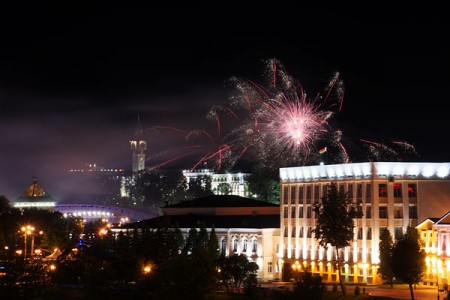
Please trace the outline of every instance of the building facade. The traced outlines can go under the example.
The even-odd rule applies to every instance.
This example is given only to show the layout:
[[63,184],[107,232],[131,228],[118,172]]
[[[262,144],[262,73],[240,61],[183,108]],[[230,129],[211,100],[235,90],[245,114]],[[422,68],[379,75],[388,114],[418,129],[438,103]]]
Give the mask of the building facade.
[[224,195],[220,196],[210,196],[163,207],[163,216],[111,229],[116,236],[121,232],[132,235],[135,226],[143,226],[156,227],[162,218],[169,217],[172,224],[176,224],[186,239],[192,227],[199,230],[200,224],[205,224],[208,234],[214,229],[219,243],[218,247],[221,254],[226,256],[233,255],[245,254],[249,260],[258,264],[258,278],[262,281],[280,279],[281,272],[276,260],[280,234],[279,225],[279,207],[275,204],[237,196]]
[[362,203],[363,217],[355,220],[354,239],[351,245],[342,250],[343,264],[342,272],[346,282],[353,283],[366,283],[370,284],[381,283],[381,279],[377,274],[379,259],[379,237],[382,229],[387,228],[396,239],[403,234],[408,226],[414,227],[431,215],[442,215],[447,212],[450,201],[450,163],[413,163],[391,162],[369,162],[359,163],[280,168],[280,186],[281,190],[280,209],[280,247],[278,264],[288,263],[293,264],[297,263],[313,272],[322,275],[325,281],[338,281],[335,266],[336,255],[330,246],[326,249],[320,246],[316,240],[313,231],[316,225],[314,204],[322,199],[331,183],[337,183],[339,190],[348,192],[353,201]]
[[440,289],[445,289],[445,286],[448,286],[450,275],[450,211],[440,218],[429,218],[417,225],[416,228],[423,243],[423,246],[426,253],[426,271],[422,280],[424,284],[430,285],[434,285],[438,284]]
[[207,176],[211,178],[211,188],[212,192],[216,195],[221,195],[225,194],[225,189],[229,195],[234,195],[244,197],[250,197],[248,180],[247,179],[250,174],[246,173],[225,173],[221,174],[217,173],[210,169],[202,169],[200,170],[183,170],[183,175],[186,177],[188,185],[191,180],[197,180],[203,176]]

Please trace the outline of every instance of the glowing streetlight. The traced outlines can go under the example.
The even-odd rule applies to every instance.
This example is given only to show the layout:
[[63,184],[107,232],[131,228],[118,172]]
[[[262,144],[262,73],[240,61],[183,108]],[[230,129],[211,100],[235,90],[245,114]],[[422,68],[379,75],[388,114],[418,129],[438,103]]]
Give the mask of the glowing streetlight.
[[[24,259],[26,259],[27,251],[27,235],[32,235],[34,230],[35,230],[34,226],[28,225],[21,227],[21,231],[23,232],[24,236]],[[34,245],[33,246],[34,240],[34,238],[32,241],[32,248]],[[32,250],[33,252],[33,249]]]
[[145,265],[143,268],[143,273],[146,275],[150,274],[152,269],[150,265]]
[[294,272],[295,276],[295,280],[298,281],[299,273],[301,269],[301,266],[299,262],[297,260],[293,265],[292,263],[292,268]]

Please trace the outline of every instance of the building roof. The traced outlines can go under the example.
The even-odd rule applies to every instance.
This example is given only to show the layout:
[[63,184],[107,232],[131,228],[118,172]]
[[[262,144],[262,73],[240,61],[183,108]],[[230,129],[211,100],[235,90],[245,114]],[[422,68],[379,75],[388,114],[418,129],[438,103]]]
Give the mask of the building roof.
[[199,228],[204,223],[207,228],[251,228],[255,229],[274,228],[280,228],[280,218],[279,214],[275,215],[241,215],[237,216],[229,215],[222,216],[210,215],[197,215],[191,214],[187,215],[162,216],[139,222],[126,224],[120,227],[124,229],[131,229],[137,227],[145,227],[156,228],[165,221],[167,221],[169,225],[175,227],[176,224],[180,228]]
[[16,197],[16,202],[55,202],[55,201],[45,190],[37,181],[36,179],[33,179],[33,181],[21,195],[17,198]]
[[448,212],[442,217],[438,219],[439,220],[435,222],[435,225],[449,225],[450,223],[450,211]]
[[438,179],[450,179],[450,162],[436,163],[406,162],[365,162],[363,163],[357,163],[322,165],[280,168],[280,182],[322,180],[330,180],[350,178],[383,177],[406,178],[422,178],[427,179],[431,178]]
[[218,207],[279,207],[279,205],[259,200],[232,195],[213,195],[199,198],[189,201],[184,201],[174,205],[165,206],[165,208],[195,208]]

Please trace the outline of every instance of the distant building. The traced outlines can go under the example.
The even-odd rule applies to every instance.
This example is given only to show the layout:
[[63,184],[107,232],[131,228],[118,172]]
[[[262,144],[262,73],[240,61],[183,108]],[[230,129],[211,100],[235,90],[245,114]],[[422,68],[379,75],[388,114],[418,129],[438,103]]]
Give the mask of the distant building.
[[56,203],[55,199],[52,198],[37,181],[35,177],[32,182],[25,191],[18,197],[17,197],[13,203],[13,207],[20,209],[27,209],[32,208],[43,209],[53,211]]
[[417,226],[419,220],[423,220],[432,215],[442,215],[449,211],[450,195],[450,163],[417,163],[395,162],[368,162],[358,163],[280,168],[281,190],[280,209],[281,227],[281,245],[278,256],[285,263],[294,263],[298,261],[314,273],[319,274],[328,282],[337,281],[335,265],[335,251],[331,248],[326,249],[320,246],[315,238],[313,230],[317,224],[313,208],[314,204],[321,201],[331,183],[337,183],[339,190],[348,192],[354,202],[361,201],[364,214],[362,218],[355,220],[354,240],[349,247],[344,248],[339,256],[343,258],[343,273],[346,282],[375,284],[382,282],[377,273],[379,258],[379,237],[382,229],[387,228],[395,238],[401,237],[408,226]]
[[216,195],[223,195],[224,191],[228,191],[228,195],[234,195],[244,197],[249,197],[250,195],[249,191],[248,176],[251,174],[245,173],[226,173],[222,174],[216,173],[210,169],[191,170],[183,170],[183,175],[186,177],[188,186],[191,180],[197,180],[203,176],[209,176],[211,179],[211,188],[212,192]]
[[205,224],[209,233],[213,226],[218,237],[220,253],[224,255],[245,254],[249,260],[257,263],[259,267],[258,278],[265,280],[280,279],[280,266],[276,264],[276,256],[280,233],[279,228],[280,222],[278,205],[262,201],[236,196],[222,195],[220,196],[210,196],[180,203],[162,208],[164,215],[159,217],[111,229],[114,234],[124,233],[131,234],[136,226],[141,227],[147,226],[156,227],[162,218],[168,218],[173,226],[177,224],[186,239],[191,228],[199,230],[201,223]]

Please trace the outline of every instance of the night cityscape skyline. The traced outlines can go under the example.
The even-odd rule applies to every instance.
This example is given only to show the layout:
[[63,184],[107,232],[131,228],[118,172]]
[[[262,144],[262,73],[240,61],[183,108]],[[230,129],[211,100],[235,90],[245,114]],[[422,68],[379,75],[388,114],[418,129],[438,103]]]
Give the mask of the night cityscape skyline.
[[[405,17],[395,22],[375,23],[360,16],[354,20],[324,21],[312,28],[309,24],[315,17],[306,15],[300,20],[286,19],[282,30],[276,21],[253,28],[255,16],[229,24],[217,16],[193,12],[187,15],[180,9],[165,7],[136,7],[118,6],[85,12],[82,8],[66,7],[52,9],[42,8],[23,10],[19,18],[13,13],[1,20],[6,24],[14,19],[14,29],[5,32],[0,54],[1,150],[0,191],[11,200],[19,196],[35,176],[56,199],[63,198],[75,185],[66,178],[68,170],[81,168],[87,163],[95,163],[106,168],[131,168],[129,141],[133,136],[139,116],[142,127],[167,126],[189,130],[210,126],[205,117],[209,108],[226,102],[232,91],[226,81],[235,76],[261,83],[264,59],[277,58],[283,63],[288,73],[298,80],[309,94],[318,93],[333,73],[339,72],[345,87],[345,96],[342,109],[332,121],[349,137],[373,139],[380,141],[395,139],[407,141],[416,147],[419,162],[450,162],[447,137],[447,113],[443,108],[449,80],[449,66],[448,47],[432,35],[427,35],[428,30],[440,31],[431,23],[424,24]],[[147,134],[149,164],[157,164],[161,154],[178,142],[167,137]],[[330,29],[334,25],[341,29],[336,33]],[[351,11],[343,17],[357,16]],[[359,34],[355,27],[364,30],[364,35]],[[172,28],[168,23],[181,25]],[[180,135],[180,144],[185,142]],[[333,14],[326,10],[326,16]]]

